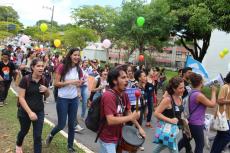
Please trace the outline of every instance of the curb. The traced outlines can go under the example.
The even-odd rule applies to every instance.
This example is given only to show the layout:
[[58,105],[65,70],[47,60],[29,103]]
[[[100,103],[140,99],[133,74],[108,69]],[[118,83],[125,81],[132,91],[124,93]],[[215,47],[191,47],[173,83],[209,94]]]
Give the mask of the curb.
[[[80,143],[78,143],[74,138],[74,143],[77,147],[81,149],[87,153],[95,153],[92,151],[84,145]],[[46,118],[44,120],[45,123],[52,127],[53,127],[56,125],[50,121]],[[61,130],[60,133],[62,135],[66,138],[68,138],[68,135],[65,131]],[[14,94],[17,96],[18,96],[18,94],[11,86],[10,89],[13,93]]]

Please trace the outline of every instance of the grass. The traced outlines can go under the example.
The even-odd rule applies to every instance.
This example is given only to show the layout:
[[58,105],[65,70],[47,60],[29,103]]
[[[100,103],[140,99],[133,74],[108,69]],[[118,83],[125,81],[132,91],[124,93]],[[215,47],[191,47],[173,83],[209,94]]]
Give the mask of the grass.
[[[167,82],[166,80],[163,86],[165,87],[168,82],[168,80],[169,80],[173,77],[178,75],[178,73],[174,71],[166,70]],[[202,93],[209,98],[211,98],[211,89],[208,87],[203,87],[202,89]],[[218,89],[219,91],[219,88]],[[218,94],[218,91],[217,92]]]
[[[14,153],[15,151],[15,143],[17,134],[19,130],[19,123],[16,116],[17,116],[16,96],[11,92],[10,91],[7,99],[8,105],[4,105],[6,106],[0,108],[0,153]],[[43,146],[42,151],[44,153],[66,153],[67,151],[67,140],[61,134],[57,134],[53,140],[49,147],[46,147],[43,142]],[[29,132],[27,135],[24,140],[23,147],[24,153],[29,153],[33,152],[33,144],[32,125]],[[51,127],[45,124],[44,124],[42,137],[44,141],[46,137],[51,130]],[[74,146],[77,150],[80,153],[84,153],[84,151]]]

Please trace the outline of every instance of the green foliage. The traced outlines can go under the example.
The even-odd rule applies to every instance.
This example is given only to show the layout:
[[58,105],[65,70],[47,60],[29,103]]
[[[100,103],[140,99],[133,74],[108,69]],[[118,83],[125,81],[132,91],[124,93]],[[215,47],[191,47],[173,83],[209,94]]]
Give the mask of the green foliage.
[[105,38],[106,37],[105,33],[106,29],[110,27],[113,23],[115,20],[117,13],[115,9],[108,6],[104,7],[97,5],[93,5],[95,6],[82,6],[73,10],[72,13],[72,17],[75,21],[78,26],[87,28],[92,29],[96,31],[98,35]]
[[13,35],[13,34],[6,31],[0,31],[0,40],[2,40]]
[[10,6],[0,6],[0,21],[14,21],[12,20],[18,21],[19,17],[16,11]]
[[[182,44],[186,49],[190,51],[193,57],[201,63],[209,47],[212,30],[216,28],[224,30],[229,33],[230,29],[229,25],[230,21],[230,12],[229,14],[230,6],[230,2],[225,0],[195,0],[197,1],[191,0],[167,0],[170,6],[171,12],[173,14],[177,17],[178,22],[174,23],[174,28],[175,32],[179,32],[183,35],[177,35],[182,38],[180,39]],[[192,47],[188,47],[187,41],[192,42]],[[202,40],[202,45],[199,45],[197,41]]]
[[[161,42],[167,40],[168,36],[169,36],[169,32],[172,28],[173,22],[175,22],[175,18],[170,14],[170,8],[166,0],[156,0],[151,3],[146,5],[144,0],[132,0],[131,2],[127,2],[123,3],[122,8],[119,14],[114,22],[114,25],[109,32],[110,32],[110,37],[114,40],[119,40],[125,44],[131,52],[136,48],[140,48],[139,49],[142,54],[146,49],[145,47],[150,45],[155,46],[160,46]],[[137,18],[141,16],[145,17],[145,23],[143,27],[138,27],[136,23]]]
[[[12,22],[10,22],[0,21],[0,32],[1,30],[4,34],[4,32],[13,34],[17,34],[17,33],[20,29],[20,25],[16,24]],[[8,29],[9,25],[15,25],[15,30],[10,30]]]
[[96,31],[91,30],[91,29],[76,27],[72,28],[71,28],[66,31],[65,32],[64,37],[63,37],[65,45],[71,47],[80,47],[81,49],[85,48],[87,44],[85,43],[94,41],[98,40],[98,38],[95,32]]
[[205,0],[205,3],[208,7],[211,13],[214,14],[212,18],[212,20],[218,29],[228,32],[230,32],[230,1],[228,0]]

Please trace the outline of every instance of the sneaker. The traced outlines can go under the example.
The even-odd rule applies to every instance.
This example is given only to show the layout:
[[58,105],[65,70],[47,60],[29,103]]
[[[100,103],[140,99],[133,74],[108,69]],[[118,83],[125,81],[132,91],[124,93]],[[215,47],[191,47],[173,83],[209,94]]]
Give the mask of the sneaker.
[[75,149],[73,148],[68,148],[68,153],[77,153]]
[[78,124],[77,126],[76,124],[75,131],[76,132],[80,132],[84,130],[84,128],[83,128]]
[[53,138],[54,137],[50,134],[49,134],[46,139],[45,145],[46,144],[48,146],[49,146]]
[[4,106],[4,102],[1,101],[0,103],[0,107],[3,107]]
[[142,146],[141,146],[138,148],[142,151],[144,151],[144,147]]
[[3,102],[5,106],[6,105],[9,103],[6,101]]

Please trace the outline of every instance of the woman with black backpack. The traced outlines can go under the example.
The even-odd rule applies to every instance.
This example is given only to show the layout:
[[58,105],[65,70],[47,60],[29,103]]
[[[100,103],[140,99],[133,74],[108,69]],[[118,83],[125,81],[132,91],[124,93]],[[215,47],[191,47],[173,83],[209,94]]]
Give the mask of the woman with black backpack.
[[31,66],[32,74],[24,76],[21,81],[19,85],[19,102],[18,113],[17,115],[19,120],[20,126],[20,130],[17,137],[16,148],[16,153],[23,153],[22,149],[22,145],[24,138],[27,134],[30,128],[31,122],[33,125],[34,153],[41,153],[42,151],[42,138],[41,138],[43,126],[44,118],[44,109],[43,96],[48,97],[49,95],[48,85],[47,82],[44,77],[42,77],[44,69],[44,64],[42,60],[38,59],[34,59],[33,61],[32,59]]

